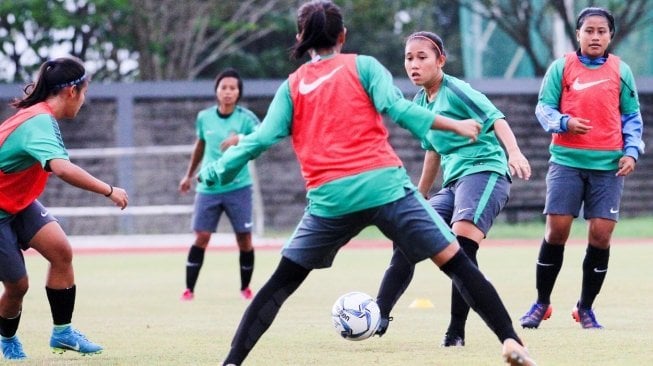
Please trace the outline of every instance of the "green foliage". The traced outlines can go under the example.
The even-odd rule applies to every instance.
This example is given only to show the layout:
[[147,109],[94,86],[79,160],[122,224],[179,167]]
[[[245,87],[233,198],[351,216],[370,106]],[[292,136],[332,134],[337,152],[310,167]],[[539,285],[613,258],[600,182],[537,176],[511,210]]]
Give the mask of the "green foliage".
[[[296,8],[302,3],[294,0],[253,0],[249,1],[161,0],[14,0],[0,2],[0,82],[20,82],[31,79],[39,65],[47,58],[68,54],[84,59],[96,80],[123,81],[137,80],[212,79],[217,71],[227,66],[237,66],[247,77],[284,78],[299,64],[288,61],[287,52],[294,42]],[[464,0],[446,1],[418,0],[336,0],[343,10],[348,36],[344,51],[373,55],[397,77],[403,77],[403,43],[406,36],[417,30],[434,31],[442,37],[448,52],[447,74],[464,77],[459,6],[483,5],[482,15],[494,20],[504,32],[503,43],[522,45],[536,75],[543,73],[552,56],[553,33],[548,22],[557,13],[569,21],[565,26],[566,38],[574,39],[573,19],[578,8],[567,14],[566,1],[543,2],[531,0],[509,1]],[[622,1],[610,0],[596,1],[584,0],[574,2],[576,8],[592,4],[609,7],[615,15],[618,30],[612,44],[616,47],[632,32],[650,26],[653,4],[645,0]],[[503,55],[499,46],[497,55],[486,54],[485,60],[496,60]]]

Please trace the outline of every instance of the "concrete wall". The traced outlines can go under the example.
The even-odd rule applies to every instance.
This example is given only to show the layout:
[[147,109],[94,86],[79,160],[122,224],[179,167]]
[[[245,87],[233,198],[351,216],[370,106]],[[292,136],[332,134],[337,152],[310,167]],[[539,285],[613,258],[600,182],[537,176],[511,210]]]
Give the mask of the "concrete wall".
[[[194,123],[196,112],[213,103],[211,82],[167,83],[92,85],[85,105],[75,121],[59,121],[68,150],[122,146],[156,146],[189,145],[194,142]],[[530,181],[514,180],[509,204],[500,220],[520,221],[540,218],[545,195],[545,182],[550,136],[542,131],[534,116],[539,80],[486,80],[471,83],[486,94],[505,113],[523,151],[532,164],[533,175]],[[189,154],[147,155],[87,159],[76,159],[72,153],[72,160],[103,180],[128,188],[131,206],[172,205],[192,205],[193,195],[182,196],[177,193],[177,185],[188,164]],[[260,156],[255,162],[263,200],[266,229],[286,230],[293,227],[302,215],[305,204],[304,184],[290,142],[286,139]],[[83,217],[65,216],[59,218],[67,233],[80,235],[126,233],[184,233],[190,230],[190,214],[130,215],[129,208],[121,215]],[[650,215],[653,211],[653,161],[645,155],[638,164],[636,173],[627,179],[621,210],[623,216]],[[110,202],[102,196],[74,188],[53,177],[40,200],[49,207],[86,206],[109,206]],[[419,177],[424,153],[409,133],[388,120],[391,143],[404,162],[415,183]],[[246,81],[243,106],[251,109],[262,119],[279,81]],[[653,120],[653,83],[648,80],[638,80],[644,122]],[[14,111],[5,103],[20,92],[20,86],[2,85],[0,89],[0,118],[4,119]],[[408,97],[416,90],[407,80],[397,80]],[[645,143],[653,147],[653,130],[645,128]]]

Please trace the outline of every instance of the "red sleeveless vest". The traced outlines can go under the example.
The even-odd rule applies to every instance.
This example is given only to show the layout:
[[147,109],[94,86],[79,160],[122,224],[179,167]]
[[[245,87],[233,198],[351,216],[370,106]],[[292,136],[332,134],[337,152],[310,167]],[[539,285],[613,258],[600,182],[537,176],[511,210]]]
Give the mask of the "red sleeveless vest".
[[[21,211],[38,198],[45,188],[49,174],[43,169],[41,165],[37,162],[25,170],[17,172],[7,173],[0,171],[0,209],[11,214],[15,214]],[[21,110],[0,125],[0,146],[4,143],[8,136],[18,127],[23,123],[33,117],[40,114],[53,114],[46,102],[42,102]]]
[[586,68],[574,53],[565,54],[565,64],[563,74],[563,85],[560,106],[561,113],[574,117],[589,119],[593,129],[585,135],[576,135],[567,133],[553,134],[553,144],[566,147],[595,150],[619,150],[623,148],[623,142],[620,109],[620,90],[621,82],[619,69],[620,61],[619,57],[610,54],[605,64],[595,69]]
[[307,189],[314,188],[333,180],[384,167],[402,166],[402,163],[388,142],[388,132],[384,125],[382,117],[376,110],[373,103],[361,84],[356,65],[356,54],[338,54],[331,58],[305,64],[289,76],[290,95],[293,103],[292,142],[299,161]]

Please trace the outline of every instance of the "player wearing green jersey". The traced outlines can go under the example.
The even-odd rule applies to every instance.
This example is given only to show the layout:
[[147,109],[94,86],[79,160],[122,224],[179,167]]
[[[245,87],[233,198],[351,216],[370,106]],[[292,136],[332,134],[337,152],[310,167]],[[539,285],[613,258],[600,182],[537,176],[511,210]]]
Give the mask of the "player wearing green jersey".
[[[253,295],[249,286],[254,268],[254,250],[252,242],[252,179],[248,170],[245,166],[229,184],[210,186],[201,182],[197,184],[192,226],[195,236],[195,241],[189,250],[186,265],[186,288],[181,297],[182,302],[193,300],[195,287],[204,259],[206,249],[223,213],[229,218],[235,235],[240,254],[239,259],[241,283],[240,291],[243,298],[249,300]],[[179,185],[179,190],[183,195],[189,191],[196,171],[199,166],[207,166],[221,157],[226,149],[237,144],[242,137],[253,132],[260,121],[253,112],[237,104],[242,97],[243,83],[239,73],[234,69],[229,68],[224,70],[217,75],[214,86],[217,105],[205,109],[199,112],[196,119],[197,137],[187,170]]]
[[[465,253],[477,266],[477,252],[479,245],[486,236],[497,216],[508,201],[512,174],[524,179],[529,179],[531,173],[528,161],[523,155],[503,114],[482,94],[463,81],[444,73],[443,68],[446,62],[446,53],[441,37],[431,32],[415,32],[407,38],[405,49],[405,70],[414,84],[423,88],[414,96],[414,102],[431,110],[455,119],[472,118],[483,125],[477,140],[472,142],[448,131],[431,130],[422,141],[422,146],[426,151],[423,168],[418,187],[421,194],[426,198],[433,186],[438,172],[442,172],[442,188],[430,198],[429,203],[451,227]],[[391,309],[411,281],[414,271],[414,265],[408,262],[400,250],[396,249],[386,272],[377,297],[382,317],[389,319]],[[469,308],[456,286],[452,284],[451,318],[442,346],[464,346],[465,326]]]
[[33,248],[50,262],[46,283],[46,291],[54,323],[50,344],[54,352],[74,351],[84,354],[101,353],[102,347],[90,341],[71,325],[76,293],[76,288],[72,263],[73,253],[69,242],[59,223],[37,199],[44,189],[49,175],[53,173],[68,184],[105,196],[123,210],[128,204],[127,193],[122,189],[103,182],[70,161],[60,134],[57,120],[74,118],[85,101],[89,80],[82,62],[73,58],[60,58],[42,63],[37,81],[26,86],[24,97],[12,103],[19,111],[0,125],[0,277],[5,288],[0,299],[0,333],[3,356],[7,359],[22,359],[27,358],[16,335],[22,311],[23,298],[29,287],[28,278],[21,249]]
[[[262,123],[256,131],[225,152],[221,159],[201,170],[198,178],[204,183],[228,184],[243,166],[283,138],[290,137],[306,183],[308,204],[304,216],[282,250],[282,257],[277,268],[253,299],[242,318],[223,365],[240,365],[272,323],[284,302],[296,291],[313,269],[330,267],[338,251],[367,226],[374,225],[396,243],[412,264],[429,258],[457,284],[474,308],[493,330],[503,345],[502,353],[507,364],[534,365],[515,331],[509,316],[496,290],[463,252],[450,228],[427,203],[411,182],[400,160],[388,142],[388,133],[381,114],[385,114],[421,139],[432,129],[453,131],[467,140],[476,140],[481,125],[470,119],[459,121],[435,113],[404,99],[387,70],[372,57],[340,53],[346,37],[342,14],[332,1],[318,0],[305,3],[298,10],[296,43],[292,50],[293,58],[299,59],[308,53],[312,59],[298,68],[279,88]],[[384,334],[388,323],[379,323],[376,333]]]
[[612,234],[618,220],[625,178],[635,170],[636,162],[645,149],[642,139],[643,125],[634,78],[628,65],[617,56],[607,51],[615,31],[614,17],[604,8],[590,7],[582,10],[577,17],[576,32],[579,48],[552,63],[543,79],[535,114],[543,129],[553,135],[549,150],[551,154],[546,180],[547,190],[545,207],[546,227],[536,264],[537,300],[519,321],[524,328],[538,328],[541,322],[549,318],[553,310],[550,297],[558,274],[562,266],[565,244],[568,239],[574,218],[578,217],[582,205],[584,218],[588,221],[588,242],[582,267],[583,275],[580,296],[571,314],[583,329],[599,329],[603,326],[596,320],[593,305],[607,274]]

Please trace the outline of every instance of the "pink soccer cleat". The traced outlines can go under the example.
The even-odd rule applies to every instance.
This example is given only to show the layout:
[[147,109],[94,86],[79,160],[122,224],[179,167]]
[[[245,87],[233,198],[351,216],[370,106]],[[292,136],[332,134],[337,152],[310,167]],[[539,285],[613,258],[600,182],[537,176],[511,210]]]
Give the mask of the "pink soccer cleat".
[[190,289],[186,289],[183,293],[180,298],[181,301],[192,301],[194,298],[194,294]]

